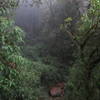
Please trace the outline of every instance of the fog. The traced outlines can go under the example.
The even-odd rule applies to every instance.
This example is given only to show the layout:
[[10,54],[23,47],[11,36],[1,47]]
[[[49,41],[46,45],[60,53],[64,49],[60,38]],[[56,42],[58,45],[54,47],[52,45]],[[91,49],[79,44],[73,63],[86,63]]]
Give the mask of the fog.
[[[45,53],[48,52],[49,48],[54,49],[52,48],[59,48],[58,44],[62,45],[64,47],[59,49],[58,49],[58,54],[56,49],[56,53],[57,53],[56,55],[54,51],[53,54],[54,55],[58,56],[63,50],[61,49],[67,48],[68,50],[66,52],[67,52],[71,51],[69,49],[70,46],[69,47],[70,42],[68,38],[64,33],[59,30],[60,25],[64,23],[64,19],[68,17],[72,17],[73,19],[72,26],[70,27],[74,27],[74,25],[77,21],[80,15],[80,14],[85,13],[86,10],[88,6],[88,0],[43,0],[40,2],[35,2],[34,4],[33,0],[20,0],[19,5],[16,10],[16,14],[15,19],[17,25],[19,26],[25,31],[26,35],[25,41],[26,45],[31,45],[31,46],[43,43],[43,45],[48,46],[46,50],[45,49]],[[66,53],[68,55],[65,57],[69,57],[69,53]],[[29,54],[29,50],[26,50],[28,54]],[[62,36],[60,36],[62,34],[64,35]],[[61,39],[59,40],[59,36]],[[50,53],[52,51],[51,49]],[[60,41],[60,43],[58,42]],[[66,39],[63,39],[64,38]],[[65,53],[65,50],[64,52]],[[62,54],[63,56],[63,53]]]
[[[16,24],[22,27],[25,31],[29,33],[34,33],[32,32],[36,33],[36,32],[40,26],[42,20],[43,14],[45,17],[44,13],[48,8],[49,10],[50,2],[51,1],[52,3],[52,4],[54,3],[58,3],[56,2],[60,0],[57,0],[53,0],[54,1],[52,2],[52,0],[47,0],[42,0],[42,3],[38,4],[33,4],[32,0],[20,0],[18,8],[16,10]],[[82,14],[86,8],[83,6],[87,6],[87,0],[74,0],[76,1],[80,2],[79,3],[80,8],[79,9]],[[66,2],[70,1],[71,2],[75,2],[72,0],[66,0]],[[63,2],[59,2],[62,3],[63,6]],[[62,9],[61,5],[60,3],[60,6]],[[63,0],[61,0],[61,1],[65,1]]]

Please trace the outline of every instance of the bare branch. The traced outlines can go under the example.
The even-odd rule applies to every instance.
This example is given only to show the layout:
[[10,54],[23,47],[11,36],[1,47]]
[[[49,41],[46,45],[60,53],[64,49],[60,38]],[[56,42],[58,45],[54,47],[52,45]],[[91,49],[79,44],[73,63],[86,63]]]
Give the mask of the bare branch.
[[74,44],[75,42],[75,44],[79,49],[80,47],[80,43],[79,42],[74,35],[75,34],[71,32],[67,30],[66,31],[72,40]]
[[4,57],[3,58],[1,54],[0,56],[0,60],[2,64],[11,68],[15,68],[14,69],[16,68],[16,64],[14,63],[10,63],[12,62],[9,63]]
[[90,54],[88,60],[89,62],[97,51],[98,53],[98,48],[96,47]]
[[100,21],[99,19],[96,24],[92,25],[90,29],[85,33],[89,35],[84,39],[84,40],[82,44],[81,45],[83,49],[84,47],[88,41],[91,37],[92,34],[93,36],[94,32],[91,32],[92,30],[97,28]]

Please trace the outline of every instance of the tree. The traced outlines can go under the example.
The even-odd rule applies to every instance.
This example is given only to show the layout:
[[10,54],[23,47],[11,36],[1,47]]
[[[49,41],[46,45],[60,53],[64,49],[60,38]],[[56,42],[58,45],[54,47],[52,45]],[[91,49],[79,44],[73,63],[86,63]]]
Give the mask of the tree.
[[99,94],[100,92],[100,88],[98,82],[99,84],[100,78],[99,72],[100,70],[100,41],[99,43],[100,37],[100,4],[100,0],[91,0],[91,6],[87,12],[88,13],[85,13],[81,19],[81,22],[79,23],[80,27],[78,28],[77,33],[72,33],[67,31],[72,39],[77,48],[75,52],[76,53],[79,55],[76,55],[76,60],[72,68],[71,69],[69,79],[69,86],[70,91],[74,91],[70,94],[72,94],[72,97],[69,96],[70,99],[73,100],[75,97],[78,100],[99,100],[100,96]]
[[18,61],[20,60],[16,59],[17,56],[20,56],[20,48],[19,43],[23,42],[22,37],[24,36],[23,33],[24,33],[19,27],[15,26],[15,24],[13,20],[11,18],[11,14],[10,10],[11,12],[17,5],[17,0],[16,1],[14,0],[1,0],[0,3],[0,100],[16,100],[16,99],[19,95],[18,96],[19,90],[19,86],[18,88],[19,82],[19,75],[18,77],[19,73],[17,70],[17,66],[20,66]]

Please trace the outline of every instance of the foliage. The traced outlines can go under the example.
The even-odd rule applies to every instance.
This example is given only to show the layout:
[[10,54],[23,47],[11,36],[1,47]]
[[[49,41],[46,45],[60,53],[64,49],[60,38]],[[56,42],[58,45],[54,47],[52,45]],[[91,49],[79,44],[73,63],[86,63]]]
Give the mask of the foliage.
[[[48,72],[49,71],[51,66],[43,64],[44,63],[37,61],[39,62],[31,61],[27,60],[26,58],[22,58],[21,55],[19,58],[19,56],[15,58],[20,60],[18,61],[20,65],[17,69],[20,73],[19,74],[20,78],[19,83],[20,81],[20,86],[19,86],[21,90],[20,89],[21,93],[21,94],[24,100],[34,100],[38,99],[38,97],[45,95],[47,91],[46,91],[42,85],[41,80],[41,76],[44,72]],[[43,91],[45,90],[45,92]]]
[[17,56],[15,55],[20,55],[20,50],[19,43],[23,42],[22,38],[23,36],[23,32],[19,27],[15,26],[15,24],[13,20],[9,17],[10,13],[10,10],[13,6],[13,9],[16,5],[16,2],[11,0],[1,0],[0,3],[0,100],[15,100],[18,96],[19,86],[18,88],[19,82],[19,77],[19,73],[16,69],[19,64],[18,62],[13,59]]
[[91,6],[87,13],[84,14],[79,24],[80,25],[78,29],[76,34],[72,34],[70,35],[75,44],[77,48],[77,50],[75,52],[76,60],[72,68],[71,69],[69,79],[68,85],[69,87],[69,91],[71,91],[67,93],[69,93],[68,98],[69,99],[73,100],[75,97],[78,100],[99,100],[100,96],[99,94],[100,92],[100,88],[98,83],[100,82],[100,73],[99,75],[100,67],[100,34],[100,0],[91,0]]
[[[62,81],[64,82],[68,80],[67,84],[66,85],[66,99],[71,100],[99,100],[100,96],[100,73],[99,75],[100,69],[100,33],[100,0],[91,0],[91,6],[86,13],[82,16],[81,21],[77,24],[78,30],[75,30],[73,26],[75,26],[76,20],[75,21],[71,20],[77,18],[71,15],[71,14],[76,12],[78,10],[76,9],[73,10],[72,8],[70,12],[67,13],[72,17],[67,18],[63,21],[64,18],[69,16],[64,12],[63,12],[58,9],[59,4],[60,0],[56,6],[55,2],[53,6],[51,0],[50,0],[46,2],[50,3],[49,8],[50,12],[48,14],[47,19],[46,26],[43,25],[42,36],[46,35],[46,38],[44,40],[44,44],[40,43],[34,46],[32,46],[28,45],[26,48],[26,43],[23,50],[23,52],[25,57],[28,57],[26,58],[22,57],[21,52],[21,46],[23,41],[24,33],[19,27],[15,25],[14,21],[12,20],[12,16],[11,14],[13,10],[17,7],[18,3],[18,1],[12,0],[1,0],[0,3],[0,100],[37,100],[38,98],[39,97],[47,95],[46,92],[48,93],[48,87]],[[74,48],[77,47],[74,51],[74,58],[76,59],[72,67],[70,69],[70,73],[68,77],[68,71],[66,71],[66,66],[71,64],[66,63],[66,61],[69,62],[70,56],[73,62],[72,55],[72,48],[74,43]],[[64,11],[69,8],[69,4],[68,3],[66,8],[65,5],[67,4],[63,0],[64,4],[59,6],[63,6],[65,7]],[[41,0],[33,0],[33,3],[41,4]],[[48,33],[52,36],[47,37],[46,33]],[[72,31],[69,31],[68,28],[71,28]],[[64,34],[65,30],[68,35]],[[78,20],[79,15],[76,14]],[[59,14],[60,18],[56,18]],[[74,29],[75,33],[71,33]],[[29,52],[30,53],[26,54],[28,50]],[[67,27],[67,30],[63,29]],[[59,27],[60,23],[61,25],[59,29]],[[31,60],[28,59],[31,58]],[[65,25],[62,24],[64,23]]]

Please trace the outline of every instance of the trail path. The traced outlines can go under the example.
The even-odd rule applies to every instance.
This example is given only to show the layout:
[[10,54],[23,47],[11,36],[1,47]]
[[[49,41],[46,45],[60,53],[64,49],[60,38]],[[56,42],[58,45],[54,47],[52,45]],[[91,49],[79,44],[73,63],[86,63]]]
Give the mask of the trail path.
[[64,97],[48,97],[44,98],[46,97],[42,97],[37,100],[64,100]]

